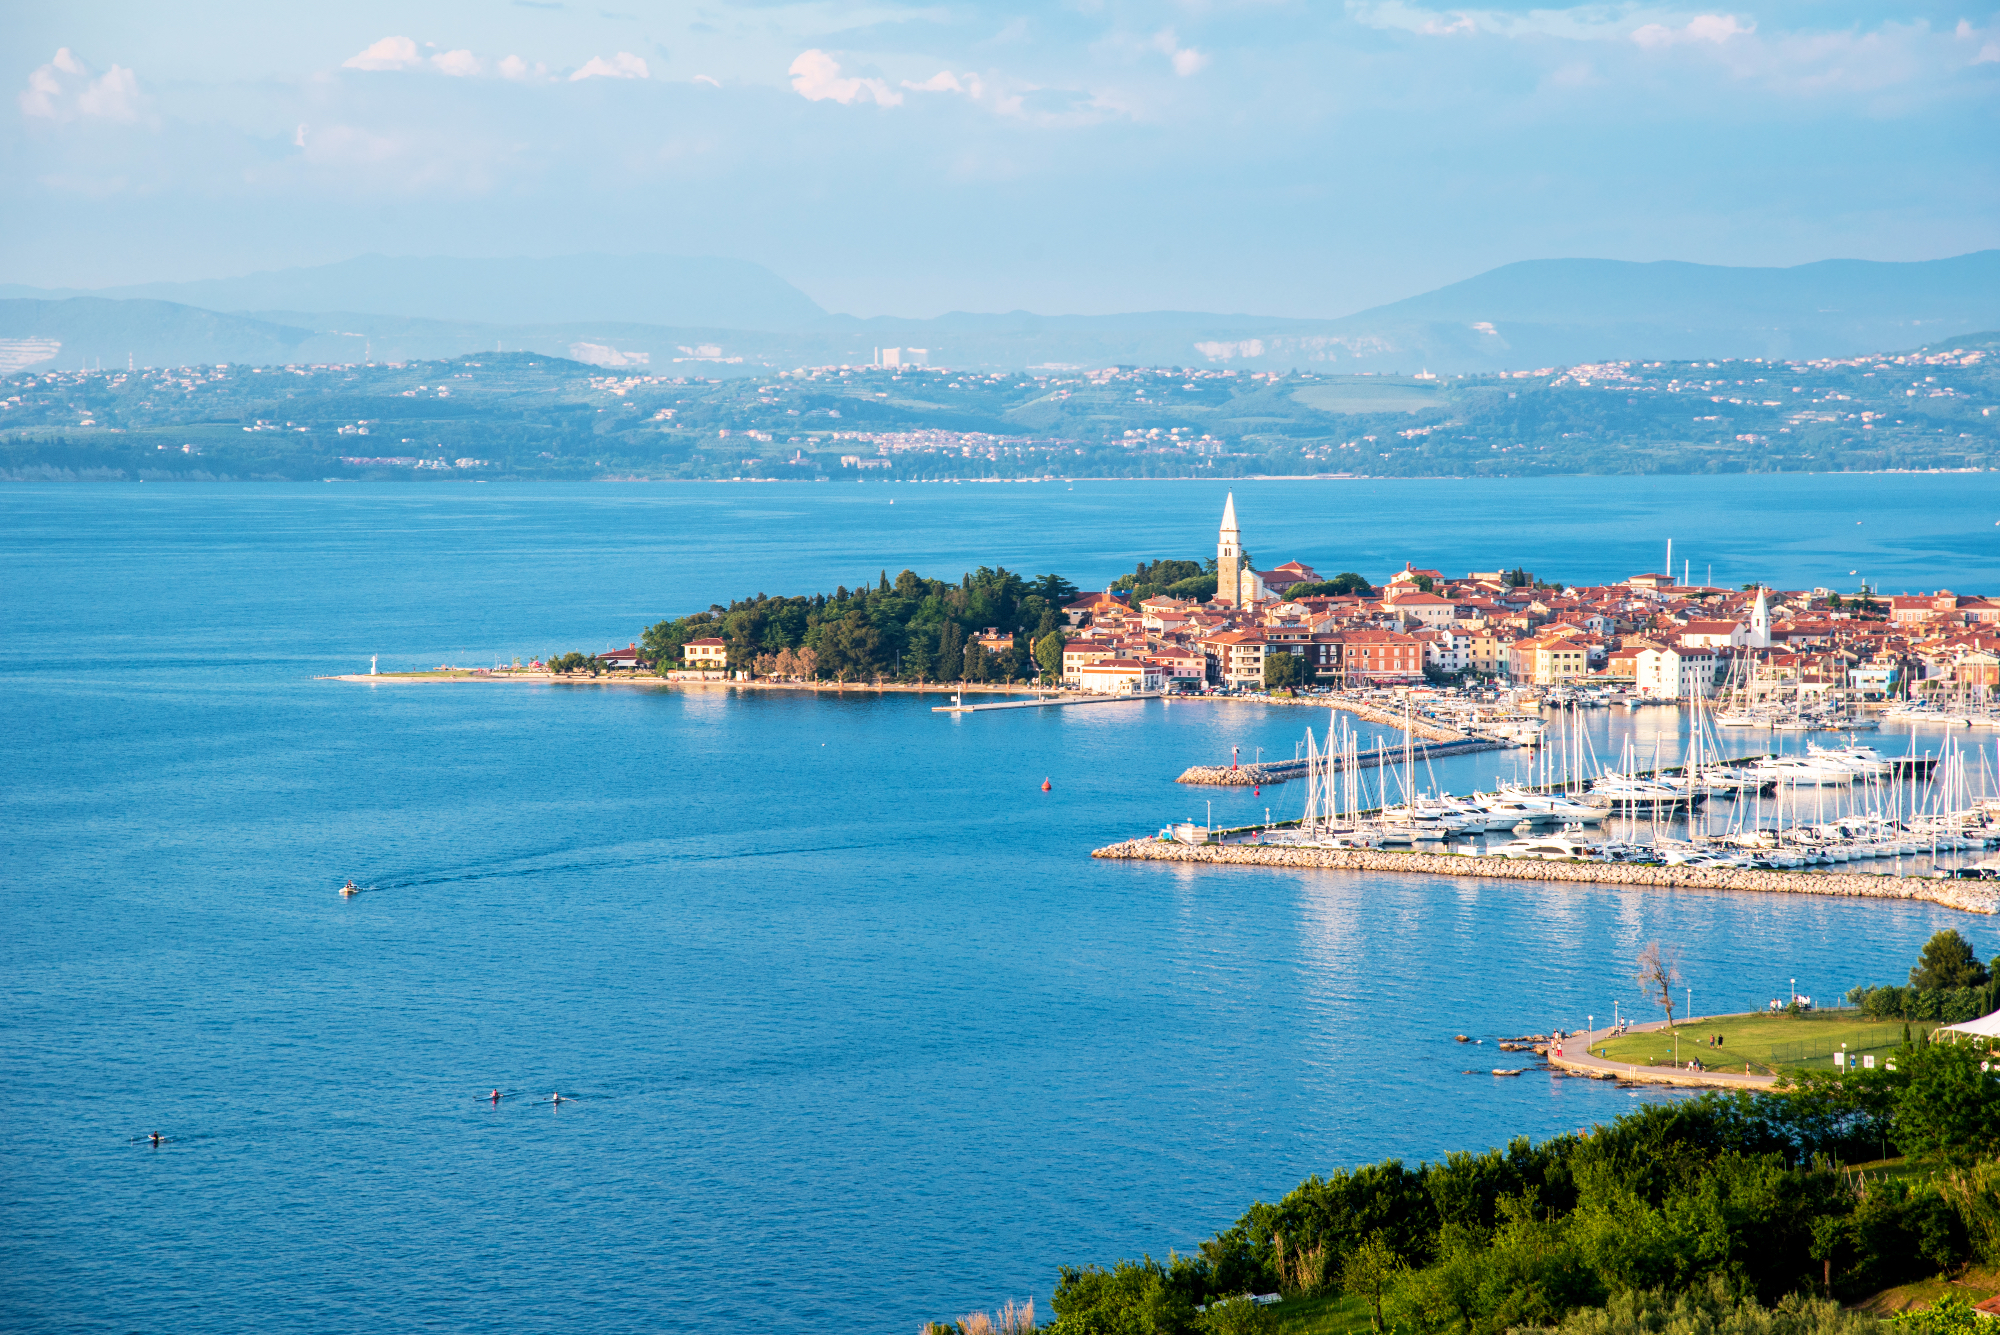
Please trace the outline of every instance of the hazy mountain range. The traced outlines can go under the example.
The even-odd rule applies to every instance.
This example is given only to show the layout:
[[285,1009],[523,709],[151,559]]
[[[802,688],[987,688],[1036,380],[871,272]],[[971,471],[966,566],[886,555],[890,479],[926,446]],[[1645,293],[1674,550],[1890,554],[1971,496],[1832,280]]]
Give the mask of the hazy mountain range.
[[872,362],[879,348],[923,349],[932,365],[1000,369],[1127,364],[1452,374],[1627,359],[1847,356],[2000,328],[2000,249],[1946,259],[1904,263],[1834,260],[1782,269],[1568,259],[1518,262],[1419,296],[1332,320],[1306,320],[1179,311],[1099,316],[953,313],[930,319],[860,318],[829,313],[768,269],[745,261],[654,256],[463,260],[367,256],[336,264],[188,283],[157,283],[87,292],[0,285],[0,371],[36,366],[395,361],[445,357],[498,348],[564,356],[610,367],[713,376],[795,366]]

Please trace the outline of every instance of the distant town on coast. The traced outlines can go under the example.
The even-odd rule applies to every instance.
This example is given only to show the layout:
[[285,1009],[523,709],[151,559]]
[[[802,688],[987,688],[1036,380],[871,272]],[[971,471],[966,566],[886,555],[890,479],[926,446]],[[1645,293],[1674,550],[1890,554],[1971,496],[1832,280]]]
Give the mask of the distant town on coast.
[[906,571],[825,596],[757,596],[655,624],[624,648],[556,655],[521,666],[525,671],[654,673],[678,681],[808,681],[1054,685],[1098,693],[1286,690],[1474,682],[1571,690],[1609,687],[1659,699],[1711,697],[1733,685],[1750,705],[1785,699],[1794,707],[1920,695],[1983,702],[2000,682],[2000,599],[1948,590],[1885,596],[1870,590],[1726,588],[1693,581],[1692,570],[1642,572],[1606,585],[1565,584],[1522,566],[1452,575],[1410,564],[1381,580],[1350,571],[1327,575],[1296,559],[1259,567],[1247,546],[1232,494],[1224,504],[1214,559],[1148,561],[1103,590],[1082,591],[1056,573],[1034,579],[985,566],[952,583]]
[[2000,334],[1974,334],[1941,345],[1861,357],[1598,362],[1451,376],[1162,365],[975,371],[927,366],[918,349],[878,348],[869,363],[735,374],[700,355],[675,368],[606,367],[544,354],[496,351],[452,360],[23,370],[0,378],[0,480],[625,481],[684,479],[827,482],[1032,481],[1069,478],[1431,477],[1975,470],[2000,468]]

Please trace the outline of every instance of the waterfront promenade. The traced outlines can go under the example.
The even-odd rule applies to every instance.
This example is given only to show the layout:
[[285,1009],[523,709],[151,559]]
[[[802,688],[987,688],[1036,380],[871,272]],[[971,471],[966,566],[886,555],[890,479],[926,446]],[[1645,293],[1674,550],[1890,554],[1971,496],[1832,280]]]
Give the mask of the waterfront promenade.
[[[1578,1032],[1548,1044],[1545,1056],[1550,1065],[1568,1073],[1592,1078],[1691,1087],[1764,1090],[1775,1086],[1777,1077],[1720,1069],[1691,1070],[1684,1067],[1647,1066],[1613,1060],[1593,1055],[1594,1047],[1620,1035],[1618,1030],[1603,1028],[1586,1033]],[[1665,1020],[1628,1026],[1623,1033],[1650,1032],[1667,1028]],[[1681,1020],[1682,1027],[1702,1023],[1699,1018]]]
[[1931,902],[1965,912],[1991,915],[2000,910],[2000,889],[1989,883],[1835,872],[1777,871],[1704,867],[1647,866],[1619,863],[1560,862],[1366,849],[1329,849],[1257,844],[1187,844],[1146,837],[1095,849],[1092,858],[1206,865],[1387,872],[1533,881],[1622,885],[1656,889],[1741,891]]

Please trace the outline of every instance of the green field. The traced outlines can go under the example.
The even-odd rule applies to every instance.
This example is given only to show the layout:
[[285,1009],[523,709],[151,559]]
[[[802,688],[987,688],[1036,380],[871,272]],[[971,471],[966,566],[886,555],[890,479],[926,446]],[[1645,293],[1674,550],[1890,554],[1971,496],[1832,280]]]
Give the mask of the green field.
[[[1710,1069],[1741,1071],[1746,1061],[1755,1075],[1833,1069],[1832,1055],[1844,1045],[1849,1053],[1875,1056],[1878,1066],[1904,1042],[1904,1022],[1866,1019],[1855,1010],[1829,1010],[1794,1016],[1756,1013],[1700,1019],[1678,1025],[1679,1060],[1683,1063],[1697,1057]],[[1641,1065],[1662,1065],[1674,1062],[1675,1034],[1665,1030],[1632,1033],[1596,1048],[1610,1059]],[[1935,1025],[1918,1021],[1910,1026],[1911,1037],[1920,1038]],[[1719,1048],[1707,1045],[1711,1035],[1722,1036]]]
[[1367,1331],[1371,1326],[1370,1312],[1363,1298],[1346,1295],[1330,1295],[1322,1297],[1290,1297],[1269,1310],[1276,1319],[1276,1332],[1280,1335],[1348,1335],[1352,1332]]
[[1295,390],[1291,396],[1293,401],[1324,413],[1357,414],[1418,411],[1443,405],[1443,393],[1438,383],[1406,381],[1384,377],[1340,376]]

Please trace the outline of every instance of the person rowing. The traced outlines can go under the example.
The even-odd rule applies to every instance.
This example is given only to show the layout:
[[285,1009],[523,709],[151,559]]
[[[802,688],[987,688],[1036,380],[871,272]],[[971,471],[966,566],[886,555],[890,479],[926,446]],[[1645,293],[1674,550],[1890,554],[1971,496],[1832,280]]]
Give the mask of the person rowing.
[[151,1133],[149,1138],[152,1146],[157,1147],[163,1143],[163,1137],[156,1131]]
[[501,1093],[496,1089],[491,1092],[491,1102],[497,1104],[501,1099]]
[[566,1099],[557,1092],[552,1095],[551,1104],[559,1104],[566,1101],[575,1101],[572,1099]]

